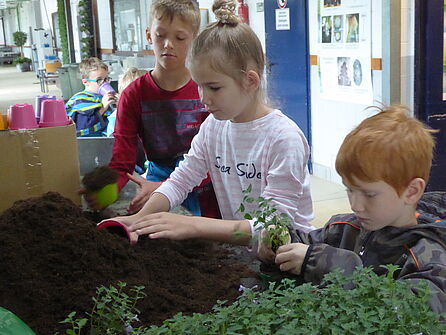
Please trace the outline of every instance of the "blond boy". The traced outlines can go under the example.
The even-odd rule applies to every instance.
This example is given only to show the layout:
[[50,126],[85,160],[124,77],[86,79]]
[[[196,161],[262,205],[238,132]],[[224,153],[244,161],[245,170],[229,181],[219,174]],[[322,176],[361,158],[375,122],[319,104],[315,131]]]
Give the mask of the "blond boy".
[[108,76],[108,66],[99,59],[95,57],[90,57],[82,61],[79,66],[83,85],[85,86],[85,90],[77,93],[69,99],[65,106],[68,116],[70,116],[76,124],[77,135],[89,137],[94,136],[103,136],[108,122],[107,118],[112,112],[110,107],[112,103],[116,103],[118,99],[116,94],[108,93],[103,96],[98,93],[101,85],[111,79]]
[[[198,132],[200,126],[209,114],[200,101],[197,84],[192,80],[186,62],[192,42],[198,33],[200,24],[200,13],[197,1],[191,0],[153,0],[150,11],[150,26],[146,31],[146,38],[152,46],[155,57],[155,68],[132,82],[121,94],[118,109],[114,135],[115,139],[112,158],[109,166],[119,172],[118,186],[121,190],[130,178],[140,186],[139,192],[130,203],[129,211],[134,212],[140,209],[158,186],[167,179],[189,149],[193,138]],[[202,183],[200,188],[191,193],[183,204],[187,208],[195,215],[220,217],[211,182],[207,180]],[[148,161],[147,180],[131,176],[135,167],[138,139],[141,139]]]

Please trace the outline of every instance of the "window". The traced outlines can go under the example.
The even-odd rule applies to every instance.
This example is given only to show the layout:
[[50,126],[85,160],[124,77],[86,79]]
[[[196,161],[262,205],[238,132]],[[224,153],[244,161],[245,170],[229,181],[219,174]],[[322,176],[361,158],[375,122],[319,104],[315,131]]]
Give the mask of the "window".
[[151,0],[113,0],[114,8],[114,17],[116,46],[118,51],[140,51],[147,48],[147,43],[144,32],[147,26],[147,13],[151,4]]

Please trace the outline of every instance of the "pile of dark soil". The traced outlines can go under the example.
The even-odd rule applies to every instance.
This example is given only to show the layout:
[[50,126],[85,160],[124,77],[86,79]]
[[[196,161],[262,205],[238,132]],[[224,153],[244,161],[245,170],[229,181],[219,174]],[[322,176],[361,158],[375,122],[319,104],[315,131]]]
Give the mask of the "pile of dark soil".
[[98,232],[95,222],[89,220],[75,204],[56,193],[48,193],[43,196],[17,202],[0,216],[0,305],[16,314],[38,334],[52,334],[57,331],[64,334],[66,325],[59,324],[71,311],[77,311],[77,317],[85,316],[84,312],[91,310],[97,286],[115,284],[119,281],[127,282],[128,286],[144,285],[147,296],[137,305],[141,312],[140,318],[144,325],[157,324],[181,311],[186,314],[209,311],[218,299],[232,301],[239,295],[240,277],[253,277],[254,273],[248,270],[248,266],[239,260],[224,246],[202,241],[186,241],[178,242],[143,238],[132,248],[126,239],[105,229]]

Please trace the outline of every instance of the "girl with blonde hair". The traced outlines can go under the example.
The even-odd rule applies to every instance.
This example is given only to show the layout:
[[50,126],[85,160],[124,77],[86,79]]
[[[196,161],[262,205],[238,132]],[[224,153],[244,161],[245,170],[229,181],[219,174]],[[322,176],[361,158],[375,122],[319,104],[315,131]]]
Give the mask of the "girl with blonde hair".
[[[252,29],[235,15],[235,1],[214,1],[213,8],[217,21],[211,24],[198,35],[192,46],[190,68],[193,79],[198,85],[201,100],[205,107],[212,115],[207,118],[194,138],[189,152],[168,179],[153,193],[140,212],[134,215],[114,219],[126,225],[131,234],[131,241],[136,243],[138,236],[147,234],[151,238],[185,239],[190,238],[201,238],[248,245],[256,231],[253,226],[253,221],[246,220],[238,210],[243,198],[243,191],[251,185],[253,197],[273,198],[272,203],[279,212],[287,214],[291,219],[294,228],[307,232],[313,229],[309,222],[313,216],[309,184],[310,178],[307,167],[309,148],[303,133],[295,123],[279,110],[273,109],[266,104],[262,88],[262,81],[265,64],[265,58],[260,41]],[[209,172],[223,219],[214,219],[173,214],[168,211],[180,203],[185,197]],[[250,204],[249,212],[257,204]]]

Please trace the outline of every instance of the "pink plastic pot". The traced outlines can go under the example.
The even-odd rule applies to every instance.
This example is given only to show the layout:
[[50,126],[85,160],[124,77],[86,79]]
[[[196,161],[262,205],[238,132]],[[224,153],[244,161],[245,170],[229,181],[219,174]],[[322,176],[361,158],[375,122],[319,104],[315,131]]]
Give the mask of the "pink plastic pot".
[[44,94],[46,95],[40,95],[35,97],[35,104],[34,106],[36,118],[39,123],[40,120],[41,110],[43,101],[46,100],[56,100],[56,96],[52,95],[48,95]]
[[65,107],[63,98],[56,100],[44,100],[42,103],[40,119],[39,126],[42,127],[63,126],[68,125],[70,121],[66,113]]
[[8,113],[8,117],[9,129],[13,130],[22,129],[33,129],[38,128],[38,125],[35,116],[34,110],[32,104],[16,104],[10,106]]
[[111,232],[116,233],[128,239],[131,245],[137,244],[136,243],[136,241],[132,241],[130,234],[130,232],[128,231],[126,226],[120,222],[112,219],[107,219],[109,220],[104,220],[97,224],[97,229],[100,230],[106,228]]

